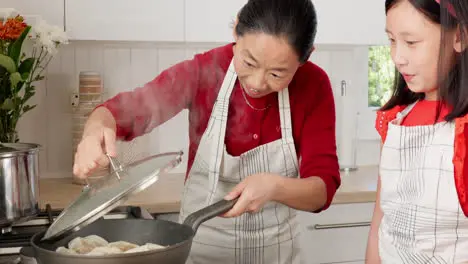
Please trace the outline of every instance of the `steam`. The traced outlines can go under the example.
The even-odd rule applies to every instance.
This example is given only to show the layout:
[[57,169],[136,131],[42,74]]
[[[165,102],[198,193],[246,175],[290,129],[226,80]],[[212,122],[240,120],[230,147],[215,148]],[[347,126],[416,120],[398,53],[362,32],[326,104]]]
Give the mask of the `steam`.
[[[208,124],[211,113],[229,65],[230,61],[224,52],[215,51],[210,53],[198,54],[192,59],[183,61],[172,66],[163,71],[152,80],[132,91],[122,92],[104,104],[116,114],[118,126],[123,127],[128,136],[122,140],[130,141],[139,136],[145,135],[174,117],[185,109],[189,109],[189,133],[193,140],[198,143]],[[227,126],[226,135],[242,144],[251,141],[254,132],[248,122],[249,116],[243,111],[247,106],[242,97],[240,87],[237,82],[231,95]],[[234,97],[236,101],[233,103]]]

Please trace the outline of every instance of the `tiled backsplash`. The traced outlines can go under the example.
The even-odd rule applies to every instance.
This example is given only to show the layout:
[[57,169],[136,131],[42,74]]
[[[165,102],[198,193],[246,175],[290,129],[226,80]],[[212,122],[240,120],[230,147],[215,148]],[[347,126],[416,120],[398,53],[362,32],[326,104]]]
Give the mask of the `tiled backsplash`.
[[[74,42],[62,48],[57,56],[51,62],[47,70],[46,79],[38,85],[37,94],[33,101],[38,104],[36,109],[26,114],[20,122],[19,129],[21,141],[37,142],[43,146],[40,156],[40,164],[43,177],[71,177],[72,159],[72,109],[70,97],[78,91],[78,77],[80,71],[98,71],[102,72],[105,95],[107,99],[121,91],[130,90],[154,78],[158,73],[174,64],[183,60],[192,58],[194,54],[207,50],[218,45],[212,44],[188,44],[134,43]],[[183,150],[187,152],[188,133],[187,128],[187,113],[183,112],[147,135],[138,139],[132,144],[123,145],[120,150],[126,154],[131,155],[141,152],[150,153]],[[335,60],[330,60],[331,49],[322,49],[318,48],[311,59],[323,67],[330,75],[334,86],[340,80],[334,80],[334,68],[343,64]],[[375,164],[379,149],[375,142],[362,142],[360,148],[366,148],[366,151],[359,151],[358,164]],[[342,57],[346,52],[339,55],[340,59],[346,60],[353,59],[352,51],[348,51],[348,56]],[[181,166],[175,172],[185,172],[185,166]]]

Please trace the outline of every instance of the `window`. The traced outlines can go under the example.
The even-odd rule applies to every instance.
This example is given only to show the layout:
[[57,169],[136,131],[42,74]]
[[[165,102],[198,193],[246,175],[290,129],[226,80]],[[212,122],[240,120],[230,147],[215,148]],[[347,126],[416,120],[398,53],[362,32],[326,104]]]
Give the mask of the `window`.
[[391,59],[390,50],[390,46],[370,46],[368,53],[368,107],[380,107],[391,97],[393,83],[395,74],[395,67]]

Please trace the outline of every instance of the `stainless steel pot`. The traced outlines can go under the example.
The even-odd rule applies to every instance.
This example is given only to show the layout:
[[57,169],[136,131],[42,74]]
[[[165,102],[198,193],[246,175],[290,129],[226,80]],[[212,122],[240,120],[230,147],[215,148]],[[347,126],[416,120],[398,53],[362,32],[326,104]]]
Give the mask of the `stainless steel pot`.
[[0,143],[0,228],[8,228],[14,223],[18,223],[24,221],[37,214],[39,210],[38,198],[39,192],[39,156],[40,145],[29,143]]

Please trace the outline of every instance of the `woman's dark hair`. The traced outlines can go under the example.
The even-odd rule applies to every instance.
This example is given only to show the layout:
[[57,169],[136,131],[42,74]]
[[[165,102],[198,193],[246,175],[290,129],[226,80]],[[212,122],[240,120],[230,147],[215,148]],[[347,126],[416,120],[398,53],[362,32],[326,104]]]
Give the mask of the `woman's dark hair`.
[[[440,4],[435,0],[407,0],[431,21],[441,25],[441,43],[439,56],[438,75],[438,84],[439,106],[434,122],[439,119],[441,104],[445,104],[450,107],[449,113],[444,117],[446,121],[451,121],[468,113],[468,77],[467,50],[458,55],[455,62],[449,65],[443,63],[446,59],[448,51],[452,52],[453,48],[453,40],[446,34],[454,31],[461,22],[458,10],[466,10],[468,2],[465,3],[466,0],[441,0]],[[407,105],[424,98],[424,93],[415,93],[408,89],[405,81],[402,75],[396,70],[394,85],[393,94],[389,101],[380,110],[387,110],[399,105]],[[385,11],[386,13],[397,4],[404,0],[385,0]],[[465,44],[465,31],[461,29],[462,43]],[[453,6],[454,9],[451,14],[449,6]],[[452,2],[459,2],[457,5]]]
[[277,36],[285,36],[297,54],[301,63],[307,61],[310,56],[313,46],[316,34],[317,22],[315,7],[310,0],[249,0],[241,10],[238,15],[238,22],[235,31],[238,36],[242,36],[247,33],[258,33],[260,32]]

